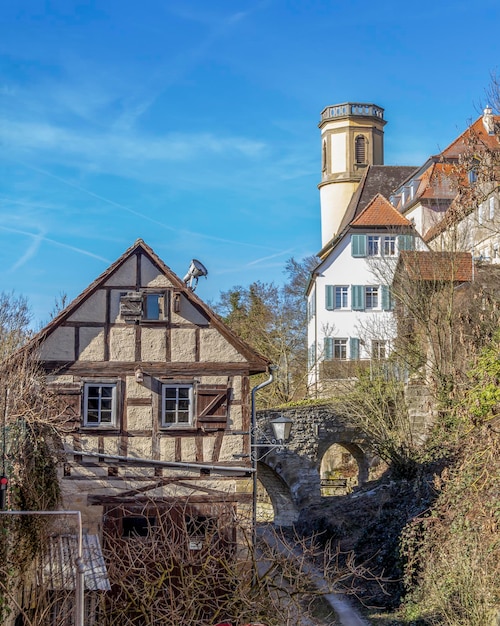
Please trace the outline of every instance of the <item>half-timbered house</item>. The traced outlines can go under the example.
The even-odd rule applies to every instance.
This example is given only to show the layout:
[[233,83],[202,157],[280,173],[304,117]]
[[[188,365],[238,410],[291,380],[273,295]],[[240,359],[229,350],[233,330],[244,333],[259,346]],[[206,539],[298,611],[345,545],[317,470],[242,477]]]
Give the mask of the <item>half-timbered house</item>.
[[240,339],[197,297],[188,283],[181,279],[140,239],[128,250],[41,331],[28,345],[45,371],[48,386],[56,396],[59,416],[63,425],[59,474],[64,509],[81,511],[84,531],[101,537],[109,531],[120,537],[144,536],[154,525],[154,516],[166,508],[194,534],[189,549],[197,550],[204,520],[212,520],[224,511],[225,520],[234,520],[252,506],[250,375],[266,372],[269,362]]

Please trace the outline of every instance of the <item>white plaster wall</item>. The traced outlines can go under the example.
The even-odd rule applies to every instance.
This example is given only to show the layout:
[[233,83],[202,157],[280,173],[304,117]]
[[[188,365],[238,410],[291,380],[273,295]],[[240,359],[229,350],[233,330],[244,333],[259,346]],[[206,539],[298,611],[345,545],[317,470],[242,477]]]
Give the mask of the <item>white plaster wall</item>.
[[141,286],[143,287],[156,288],[154,287],[163,288],[171,287],[172,283],[167,278],[164,274],[162,274],[158,267],[152,263],[148,258],[142,255],[141,260]]
[[196,462],[196,446],[194,437],[183,437],[181,440],[181,445],[182,455],[181,457],[183,462]]
[[[370,358],[370,339],[393,339],[395,335],[395,325],[393,313],[379,309],[366,311],[338,310],[326,310],[326,285],[348,286],[357,285],[377,285],[391,283],[395,260],[386,261],[382,260],[374,262],[372,259],[351,257],[350,234],[342,241],[331,255],[318,269],[319,274],[316,279],[316,316],[308,322],[308,347],[316,340],[317,358],[322,361],[325,336],[346,339],[355,337],[365,341],[365,347],[360,346],[360,358]],[[383,277],[374,273],[375,263],[381,263]],[[350,305],[351,291],[349,289],[349,307]],[[381,297],[379,293],[379,305],[381,305]],[[349,341],[347,347],[349,359]],[[314,290],[311,290],[310,299]]]
[[150,386],[151,377],[144,375],[144,381],[142,384],[137,382],[135,379],[135,376],[126,376],[126,386],[127,398],[138,398],[143,399],[152,397],[152,392]]
[[128,289],[124,288],[120,290],[111,290],[110,297],[110,319],[111,323],[119,321],[123,322],[123,320],[120,316],[120,300],[121,294],[126,293],[130,290]]
[[40,349],[40,359],[48,361],[71,361],[75,360],[75,353],[74,349],[75,339],[75,329],[67,327],[60,327],[55,329],[53,333],[44,341]]
[[94,293],[79,306],[68,319],[68,321],[89,322],[93,322],[104,323],[106,319],[106,294],[105,290],[99,289]]
[[330,173],[341,173],[347,171],[347,161],[346,144],[347,136],[343,133],[339,133],[330,135],[330,156],[331,162]]
[[136,430],[146,430],[152,428],[152,406],[128,406],[127,411],[127,430],[131,431]]
[[180,297],[180,309],[179,313],[172,312],[172,323],[183,323],[187,321],[197,325],[206,325],[210,322],[207,317],[201,313],[188,301],[186,297],[181,294]]
[[329,242],[338,231],[341,222],[343,218],[349,202],[359,183],[346,181],[344,182],[328,183],[320,187],[321,225],[322,246]]
[[411,221],[413,220],[415,227],[418,232],[422,234],[423,222],[423,212],[421,204],[417,204],[410,209],[405,215],[406,218]]
[[160,438],[160,456],[161,460],[166,461],[170,461],[174,460],[175,456],[175,439],[172,437],[165,437]]
[[135,361],[135,327],[133,326],[116,327],[112,327],[110,331],[110,361]]
[[121,267],[116,270],[112,276],[107,279],[106,286],[125,286],[125,290],[131,289],[135,285],[136,271],[136,264],[137,264],[135,256],[133,256],[126,261]]
[[194,362],[196,355],[196,349],[195,337],[196,333],[195,329],[176,328],[172,328],[170,333],[171,343],[171,358],[172,362]]
[[81,361],[104,361],[104,356],[105,343],[104,340],[104,330],[99,328],[91,327],[81,327],[79,330],[79,345],[80,353],[78,359]]
[[153,361],[160,362],[165,361],[166,351],[166,332],[164,327],[153,328],[143,327],[141,330],[141,356],[143,361]]
[[[128,456],[133,457],[149,459],[152,459],[152,437],[133,437],[128,439]],[[125,471],[129,475],[135,475],[138,473],[138,469],[131,466]],[[151,475],[152,471],[149,467],[149,475]]]
[[231,405],[230,410],[228,426],[233,430],[237,430],[242,428],[242,407],[239,405]]
[[200,361],[215,362],[245,362],[244,357],[215,329],[201,329],[200,334]]

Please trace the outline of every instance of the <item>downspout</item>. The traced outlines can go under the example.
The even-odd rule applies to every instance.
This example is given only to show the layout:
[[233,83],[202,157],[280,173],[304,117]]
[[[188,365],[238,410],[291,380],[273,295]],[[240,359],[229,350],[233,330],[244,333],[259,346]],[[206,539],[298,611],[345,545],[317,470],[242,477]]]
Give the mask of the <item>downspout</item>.
[[257,515],[257,450],[256,446],[257,442],[257,428],[256,415],[255,396],[256,392],[274,382],[274,377],[278,367],[277,365],[269,365],[270,378],[251,389],[251,417],[250,440],[250,454],[252,465],[252,480],[253,484],[252,495],[252,547],[255,548],[257,535],[256,531]]

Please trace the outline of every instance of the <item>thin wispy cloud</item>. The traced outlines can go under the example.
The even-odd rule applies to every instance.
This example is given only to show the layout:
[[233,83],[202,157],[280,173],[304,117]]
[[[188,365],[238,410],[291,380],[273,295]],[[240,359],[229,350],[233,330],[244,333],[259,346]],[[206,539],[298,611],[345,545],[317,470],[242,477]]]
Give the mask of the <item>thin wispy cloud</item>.
[[32,241],[26,251],[10,269],[10,271],[16,271],[28,262],[32,258],[36,255],[44,238],[43,233],[32,234]]
[[291,253],[293,252],[293,248],[289,248],[289,249],[281,251],[275,254],[259,258],[252,261],[246,264],[246,267],[251,267],[259,265],[272,259],[275,259]]
[[[47,237],[38,233],[33,233],[19,229],[0,225],[0,229],[4,231],[20,235],[26,236],[35,240],[36,240],[36,247],[37,251],[42,242],[48,243],[89,257],[109,264],[111,260],[84,249]],[[19,265],[19,260],[11,269],[11,271],[20,267],[26,262],[26,261]],[[30,254],[29,258],[33,258],[33,254]]]
[[[138,217],[143,221],[147,221],[179,235],[184,235],[237,246],[242,246],[250,248],[258,248],[267,250],[272,249],[268,246],[256,243],[252,243],[224,238],[211,235],[205,232],[188,230],[179,228],[153,218],[143,211],[139,211],[94,192],[84,187],[52,173],[20,161],[15,162],[40,174],[44,175],[95,199]],[[7,227],[2,228],[7,229]]]

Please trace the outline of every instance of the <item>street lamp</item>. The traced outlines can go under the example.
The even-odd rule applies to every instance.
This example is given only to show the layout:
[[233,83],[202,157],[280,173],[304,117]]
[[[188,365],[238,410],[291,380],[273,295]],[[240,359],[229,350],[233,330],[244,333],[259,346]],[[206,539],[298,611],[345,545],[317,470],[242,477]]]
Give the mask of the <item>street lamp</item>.
[[291,432],[292,424],[292,420],[285,416],[281,415],[269,421],[272,427],[275,441],[278,446],[283,447],[283,444],[289,440]]

